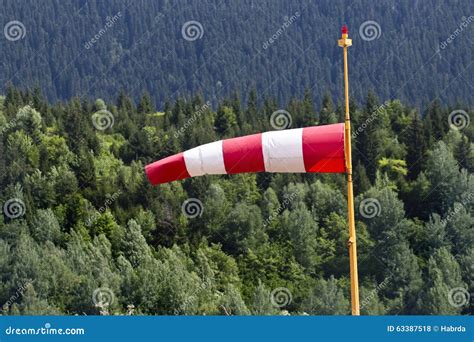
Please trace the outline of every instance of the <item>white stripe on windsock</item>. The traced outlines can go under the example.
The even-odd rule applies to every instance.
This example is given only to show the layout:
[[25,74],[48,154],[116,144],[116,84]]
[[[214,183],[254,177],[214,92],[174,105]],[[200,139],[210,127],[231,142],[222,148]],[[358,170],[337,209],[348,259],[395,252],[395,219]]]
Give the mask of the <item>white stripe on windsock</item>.
[[197,147],[184,152],[184,159],[187,171],[191,177],[204,175],[207,174],[226,174],[223,156],[222,140],[203,145]]
[[266,132],[262,134],[262,143],[264,163],[266,172],[306,172],[304,164],[303,154],[302,139],[303,128],[296,129]]

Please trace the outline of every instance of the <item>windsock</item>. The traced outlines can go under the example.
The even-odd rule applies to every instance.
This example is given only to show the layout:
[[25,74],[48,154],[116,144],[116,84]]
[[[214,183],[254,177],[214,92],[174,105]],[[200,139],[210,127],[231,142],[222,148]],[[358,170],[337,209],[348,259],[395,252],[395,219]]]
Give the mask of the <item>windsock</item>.
[[145,172],[151,184],[155,185],[197,176],[219,174],[229,174],[263,172],[298,173],[345,173],[344,134],[344,123],[336,124],[267,132],[208,143],[154,162],[145,166]]

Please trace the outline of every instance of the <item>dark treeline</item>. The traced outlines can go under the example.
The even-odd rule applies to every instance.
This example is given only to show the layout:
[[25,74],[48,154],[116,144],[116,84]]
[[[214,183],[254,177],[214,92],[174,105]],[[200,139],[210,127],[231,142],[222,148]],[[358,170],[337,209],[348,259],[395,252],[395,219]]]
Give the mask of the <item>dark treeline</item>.
[[[251,91],[244,105],[236,93],[212,108],[201,96],[166,103],[162,112],[156,110],[149,95],[144,94],[137,104],[122,92],[114,103],[73,99],[64,103],[48,104],[39,90],[23,91],[10,87],[0,102],[0,200],[4,209],[0,221],[0,301],[4,314],[293,314],[350,314],[345,185],[345,175],[309,174],[250,174],[200,177],[153,187],[145,180],[144,164],[203,143],[272,129],[270,117],[279,107],[275,99],[263,96],[260,106],[257,91]],[[447,108],[434,101],[421,114],[397,100],[380,103],[371,92],[362,105],[352,101],[354,164],[362,314],[468,314],[470,307],[459,299],[473,291],[474,237],[473,223],[474,171],[473,129],[468,115],[452,120],[453,109],[472,116],[468,108]],[[308,91],[300,98],[292,98],[284,108],[290,113],[293,128],[342,121],[342,111],[327,95],[315,106]],[[198,206],[196,218],[183,210],[183,202],[192,198]],[[95,297],[109,295],[106,305]]]
[[[114,100],[119,88],[137,99],[144,88],[149,91],[155,104],[161,107],[166,99],[202,92],[214,105],[237,89],[244,98],[253,86],[261,94],[270,94],[278,99],[281,106],[293,96],[300,96],[308,86],[313,88],[314,100],[322,97],[326,86],[335,99],[342,94],[341,51],[337,44],[342,24],[347,23],[354,43],[350,51],[351,92],[362,103],[368,89],[375,89],[380,98],[396,98],[419,107],[438,97],[445,103],[453,104],[459,99],[470,105],[474,103],[472,88],[474,70],[471,66],[474,4],[471,0],[429,1],[354,0],[349,2],[329,0],[309,1],[303,0],[281,1],[230,0],[172,1],[165,0],[63,1],[29,1],[3,0],[0,15],[0,28],[15,20],[24,24],[24,37],[12,42],[2,36],[0,53],[2,92],[9,83],[21,87],[39,86],[50,101],[68,100],[75,96],[104,99],[109,102]],[[189,41],[183,38],[182,27],[188,21],[198,21],[202,27],[200,39]],[[370,21],[378,23],[379,28],[372,24],[371,40],[362,40],[360,32],[363,24]]]

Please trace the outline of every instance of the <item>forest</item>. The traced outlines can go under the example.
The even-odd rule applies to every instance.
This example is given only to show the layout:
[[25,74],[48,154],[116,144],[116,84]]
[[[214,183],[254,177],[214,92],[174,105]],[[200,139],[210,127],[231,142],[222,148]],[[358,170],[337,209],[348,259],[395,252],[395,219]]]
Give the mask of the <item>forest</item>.
[[[203,94],[168,100],[159,111],[147,91],[137,100],[122,90],[113,101],[79,99],[50,103],[38,87],[31,90],[9,87],[0,101],[0,202],[4,213],[0,217],[0,300],[3,315],[350,315],[349,265],[347,247],[346,178],[341,174],[275,174],[265,173],[199,177],[152,187],[146,179],[143,169],[145,164],[207,142],[274,129],[269,119],[275,111],[285,109],[291,117],[291,128],[343,122],[342,105],[333,102],[330,89],[316,102],[308,89],[280,107],[277,99],[252,89],[243,103],[237,90],[213,106]],[[447,107],[435,99],[421,111],[398,100],[381,101],[370,91],[361,102],[352,98],[351,107],[361,308],[362,315],[407,314],[449,315],[472,314],[470,296],[474,291],[474,183],[473,110],[465,106]]]
[[[312,89],[313,101],[320,102],[327,89],[335,100],[342,95],[341,51],[337,44],[341,25],[347,24],[354,44],[350,51],[351,91],[359,102],[363,103],[370,88],[382,99],[398,99],[422,110],[437,96],[445,105],[455,105],[457,100],[473,105],[474,99],[471,82],[474,77],[472,61],[472,45],[474,41],[474,2],[469,0],[434,1],[350,0],[295,0],[289,1],[229,0],[153,0],[75,1],[41,0],[32,1],[2,0],[1,26],[15,20],[22,22],[24,36],[12,42],[4,39],[0,54],[2,69],[0,91],[4,94],[8,85],[32,89],[37,84],[49,101],[68,100],[76,95],[92,101],[99,97],[108,102],[115,101],[118,91],[124,88],[131,97],[138,99],[145,88],[149,92],[154,104],[162,108],[166,100],[200,93],[215,106],[238,90],[244,104],[248,101],[247,96],[253,87],[262,95],[276,97],[282,107],[292,98],[301,96],[307,87]],[[188,41],[182,37],[182,26],[189,21],[198,21],[202,27],[199,39]],[[364,23],[375,21],[378,26],[378,34],[365,41],[361,33]]]

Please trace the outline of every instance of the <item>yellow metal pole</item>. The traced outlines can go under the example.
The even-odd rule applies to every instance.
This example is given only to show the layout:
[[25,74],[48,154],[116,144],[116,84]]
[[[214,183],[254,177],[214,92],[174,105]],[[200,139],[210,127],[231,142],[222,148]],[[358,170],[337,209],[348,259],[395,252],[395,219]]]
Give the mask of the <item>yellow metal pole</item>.
[[347,51],[348,47],[352,45],[352,40],[348,38],[348,31],[346,26],[344,25],[342,29],[342,36],[340,40],[338,40],[338,45],[343,48],[344,64],[345,101],[345,154],[347,178],[348,215],[349,235],[349,240],[348,242],[350,261],[351,293],[352,315],[360,315],[359,294],[358,278],[357,259],[356,231],[355,228],[354,203],[352,173],[351,148],[351,129],[350,124],[349,101],[348,63]]

